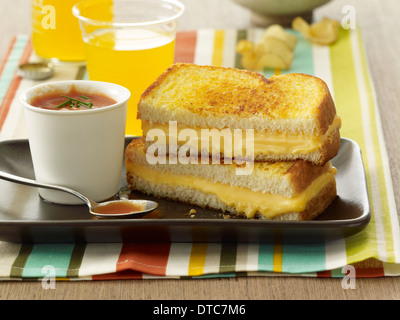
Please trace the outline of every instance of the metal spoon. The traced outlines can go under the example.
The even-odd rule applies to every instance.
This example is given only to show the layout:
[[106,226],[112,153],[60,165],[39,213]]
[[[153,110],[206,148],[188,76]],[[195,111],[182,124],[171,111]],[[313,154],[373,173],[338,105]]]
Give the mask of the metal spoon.
[[[0,179],[6,180],[12,182],[30,186],[63,191],[71,194],[79,198],[85,202],[88,206],[91,214],[100,217],[123,217],[131,215],[141,215],[149,213],[157,208],[159,206],[156,202],[148,200],[117,200],[99,203],[97,203],[78,192],[74,190],[65,187],[59,186],[43,183],[33,180],[21,177],[15,175],[0,171]],[[128,202],[143,209],[139,211],[135,211],[126,213],[101,213],[95,212],[96,208],[99,208],[107,205],[111,203],[115,203],[118,202]]]

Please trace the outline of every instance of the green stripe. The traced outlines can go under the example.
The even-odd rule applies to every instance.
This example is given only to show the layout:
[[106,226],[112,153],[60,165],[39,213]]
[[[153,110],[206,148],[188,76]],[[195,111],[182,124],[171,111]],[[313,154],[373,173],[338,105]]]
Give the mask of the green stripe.
[[[236,43],[237,43],[241,40],[247,39],[247,30],[243,29],[239,30],[237,30],[237,34]],[[237,53],[236,52],[235,59],[235,68],[242,69],[243,67],[242,68],[241,58],[241,54]],[[231,48],[236,51],[236,45],[235,48]]]
[[67,272],[67,277],[70,278],[74,278],[79,277],[79,271],[85,251],[86,247],[86,244],[82,243],[84,244],[76,244],[71,255],[71,257]]
[[[353,55],[349,30],[340,29],[339,35],[340,41],[338,41],[330,47],[330,51],[332,75],[332,80],[335,96],[335,103],[338,113],[342,119],[341,135],[354,140],[358,143],[363,153],[364,164],[366,171],[368,189],[371,195],[371,182],[369,172],[369,165],[368,160],[365,154],[366,149],[361,116],[362,113],[358,87],[353,59]],[[346,238],[346,253],[349,258],[348,263],[359,261],[371,257],[377,257],[378,251],[376,245],[376,235],[374,213],[372,216],[371,223],[361,232],[350,238]],[[372,201],[371,203],[372,213],[374,210]]]
[[219,271],[220,273],[224,273],[235,272],[236,262],[237,248],[237,244],[233,243],[222,243],[220,259],[220,266]]
[[86,66],[79,66],[78,69],[77,73],[75,77],[75,80],[83,80],[85,78],[86,70]]
[[10,273],[10,277],[13,278],[21,278],[23,273],[24,268],[28,259],[30,254],[31,254],[33,248],[33,244],[22,244],[19,252],[15,260],[12,265]]
[[229,278],[236,277],[237,275],[236,273],[232,272],[228,273],[221,274],[219,273],[213,274],[208,274],[199,276],[187,277],[180,277],[180,279],[205,279],[222,278]]
[[342,272],[342,268],[343,267],[331,270],[331,277],[334,278],[343,278],[345,275],[346,274]]
[[386,181],[384,171],[384,166],[388,165],[388,163],[383,163],[382,153],[380,140],[379,140],[377,119],[376,117],[377,107],[375,104],[375,98],[373,94],[373,89],[369,75],[366,57],[360,29],[358,29],[357,36],[358,43],[360,54],[361,65],[366,89],[366,95],[368,99],[369,115],[371,124],[370,129],[373,130],[372,141],[372,146],[374,150],[375,160],[378,171],[378,177],[380,196],[380,201],[382,212],[387,214],[383,214],[383,218],[385,237],[385,244],[388,255],[388,260],[385,262],[394,263],[395,261],[394,248],[392,228],[392,223],[390,213],[389,202],[385,199],[388,199],[388,195]]
[[54,267],[56,277],[66,277],[68,268],[73,250],[74,248],[74,244],[34,244],[32,251],[27,260],[21,277],[35,277],[40,278],[46,276],[46,274],[42,268],[47,265]]

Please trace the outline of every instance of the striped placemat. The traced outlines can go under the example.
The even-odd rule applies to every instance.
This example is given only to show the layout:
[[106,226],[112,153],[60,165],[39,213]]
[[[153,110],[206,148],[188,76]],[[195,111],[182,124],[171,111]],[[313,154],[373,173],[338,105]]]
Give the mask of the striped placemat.
[[[400,275],[400,234],[385,144],[372,80],[369,71],[360,30],[340,30],[340,41],[329,47],[312,45],[300,37],[295,53],[295,59],[291,69],[283,72],[299,72],[316,75],[326,81],[335,100],[338,112],[343,122],[341,136],[354,140],[360,145],[365,166],[372,213],[371,222],[363,231],[350,237],[331,242],[307,244],[288,244],[275,240],[268,244],[195,243],[176,243],[140,244],[136,243],[84,244],[32,244],[0,243],[0,279],[40,279],[45,276],[54,276],[58,279],[83,280],[202,277],[292,275],[322,277],[342,277],[350,270],[345,266],[352,265],[356,277],[374,277]],[[235,52],[236,43],[241,39],[257,40],[262,33],[263,29],[225,30],[202,29],[195,31],[178,32],[176,50],[176,61],[235,67],[241,68],[240,57]],[[27,138],[22,110],[17,99],[21,91],[35,84],[36,82],[22,79],[16,74],[17,64],[34,58],[29,36],[20,35],[15,37],[0,68],[0,140]],[[83,79],[88,77],[84,67],[58,67],[51,81],[69,79]],[[273,74],[275,70],[264,70],[267,77]]]

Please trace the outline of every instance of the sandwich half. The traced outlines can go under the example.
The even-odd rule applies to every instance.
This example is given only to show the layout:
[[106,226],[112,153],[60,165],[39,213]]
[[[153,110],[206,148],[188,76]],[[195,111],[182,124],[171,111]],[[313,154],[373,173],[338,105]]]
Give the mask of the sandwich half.
[[154,163],[148,158],[152,156],[146,153],[143,137],[132,141],[128,146],[125,153],[125,163],[127,174],[127,179],[130,189],[138,191],[155,196],[227,212],[240,217],[249,218],[258,218],[274,220],[309,220],[313,219],[323,212],[337,196],[335,178],[336,170],[329,161],[323,166],[317,166],[302,160],[283,162],[255,162],[251,174],[243,175],[236,175],[237,164],[216,164],[168,163]]
[[[144,92],[138,104],[138,117],[142,122],[143,136],[150,136],[161,129],[166,135],[165,144],[169,146],[166,151],[171,150],[171,145],[176,145],[176,149],[185,144],[189,144],[199,153],[207,153],[211,155],[218,152],[226,157],[233,156],[231,147],[225,155],[223,148],[213,151],[212,143],[202,140],[201,132],[205,130],[228,130],[233,134],[234,130],[252,130],[254,146],[252,150],[255,161],[290,161],[300,159],[322,166],[336,155],[340,147],[340,132],[341,120],[337,114],[334,103],[328,88],[324,81],[316,77],[303,74],[287,74],[266,78],[259,73],[229,68],[180,63],[169,68]],[[188,129],[197,133],[194,138],[188,139],[183,132]],[[152,144],[157,138],[151,138],[145,146]],[[175,122],[176,128],[171,129],[171,124]]]

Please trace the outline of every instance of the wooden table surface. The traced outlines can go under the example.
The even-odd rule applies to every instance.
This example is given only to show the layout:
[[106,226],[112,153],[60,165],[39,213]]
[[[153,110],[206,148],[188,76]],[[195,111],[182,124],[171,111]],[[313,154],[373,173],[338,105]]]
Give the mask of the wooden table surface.
[[[57,282],[55,290],[43,290],[40,282],[0,282],[0,299],[155,299],[169,299],[173,300],[194,299],[368,299],[400,299],[400,278],[394,277],[363,279],[356,279],[356,289],[342,289],[341,279],[289,277],[244,277],[200,280],[133,280]],[[333,0],[332,2],[316,10],[314,16],[317,21],[326,16],[340,20],[344,17],[341,9],[346,5],[354,5],[357,22],[361,28],[365,41],[367,54],[376,91],[388,151],[397,207],[400,208],[400,69],[400,38],[398,34],[400,27],[400,0]],[[249,11],[228,0],[181,0],[187,8],[179,23],[179,30],[189,30],[206,27],[215,28],[247,28],[252,26]],[[0,40],[0,56],[1,62],[12,38],[17,33],[29,34],[30,30],[30,0],[0,0],[1,25]]]

